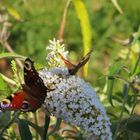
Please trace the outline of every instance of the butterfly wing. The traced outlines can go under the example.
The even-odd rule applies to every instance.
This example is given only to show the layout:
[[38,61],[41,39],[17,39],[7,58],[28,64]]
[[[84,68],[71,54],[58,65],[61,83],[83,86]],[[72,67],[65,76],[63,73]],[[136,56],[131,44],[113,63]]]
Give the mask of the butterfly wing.
[[0,103],[0,109],[3,111],[10,110],[10,111],[14,110],[15,111],[20,110],[24,112],[31,111],[33,112],[41,106],[38,105],[38,101],[35,100],[29,97],[27,93],[24,91],[22,90],[17,92],[12,94],[5,99],[3,99]]
[[76,74],[79,69],[87,63],[89,59],[92,52],[93,52],[93,48],[89,53],[88,52],[84,58],[83,56],[83,59],[77,64],[76,65],[71,63],[70,61],[65,58],[59,53],[59,55],[60,55],[62,60],[63,60],[65,64],[68,69],[70,75],[72,75]]
[[45,86],[43,81],[39,76],[38,72],[36,71],[34,66],[34,62],[32,61],[28,58],[27,58],[24,63],[24,75],[25,87],[24,85],[23,89],[28,92],[26,93],[29,93],[29,96],[33,96],[32,97],[37,99],[38,100],[40,101],[38,102],[43,102],[46,96],[47,91],[47,87]]
[[4,111],[7,110],[19,110],[21,107],[26,95],[25,94],[23,91],[19,91],[19,92],[12,94],[5,99],[3,99],[0,103],[0,109]]
[[11,110],[20,110],[24,112],[31,111],[33,112],[37,110],[42,104],[46,96],[47,90],[46,86],[44,85],[43,81],[39,76],[38,72],[36,71],[34,66],[34,62],[27,58],[24,63],[24,79],[25,83],[26,84],[22,85],[22,90],[19,91],[13,94],[12,94],[5,99],[0,102],[0,108],[2,111]]

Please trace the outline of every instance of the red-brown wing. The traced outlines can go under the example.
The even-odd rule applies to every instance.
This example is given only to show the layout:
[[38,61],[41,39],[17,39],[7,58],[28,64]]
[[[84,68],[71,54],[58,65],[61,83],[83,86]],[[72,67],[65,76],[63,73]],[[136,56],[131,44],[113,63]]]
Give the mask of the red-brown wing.
[[20,110],[24,112],[31,111],[33,112],[40,107],[40,104],[37,102],[39,101],[37,101],[32,98],[30,98],[26,92],[22,90],[21,90],[17,92],[12,94],[5,99],[3,99],[0,103],[0,110],[5,111],[7,110],[14,111]]
[[7,96],[7,98],[2,100],[0,103],[0,109],[4,111],[7,110],[19,110],[21,108],[23,100],[24,100],[26,95],[25,94],[23,91],[19,91],[16,93],[12,94],[9,96]]
[[34,66],[34,62],[32,61],[28,58],[27,58],[24,63],[24,79],[26,87],[25,89],[24,87],[25,92],[26,90],[29,95],[30,96],[31,96],[35,98],[41,102],[43,102],[46,96],[47,91],[47,87],[45,86],[43,81],[39,76],[38,72],[36,71]]

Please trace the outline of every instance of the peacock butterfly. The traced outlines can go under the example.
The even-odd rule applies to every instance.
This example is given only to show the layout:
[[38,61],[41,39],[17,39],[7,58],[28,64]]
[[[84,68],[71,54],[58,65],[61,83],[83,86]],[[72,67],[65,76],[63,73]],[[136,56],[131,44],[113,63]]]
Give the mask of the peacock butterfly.
[[24,112],[31,111],[33,112],[37,110],[42,104],[46,96],[47,92],[47,88],[44,84],[42,79],[39,76],[39,75],[34,66],[34,62],[28,58],[26,58],[24,62],[24,80],[25,84],[22,85],[22,90],[17,91],[17,92],[12,94],[5,99],[0,102],[0,108],[2,111],[11,110],[20,110]]

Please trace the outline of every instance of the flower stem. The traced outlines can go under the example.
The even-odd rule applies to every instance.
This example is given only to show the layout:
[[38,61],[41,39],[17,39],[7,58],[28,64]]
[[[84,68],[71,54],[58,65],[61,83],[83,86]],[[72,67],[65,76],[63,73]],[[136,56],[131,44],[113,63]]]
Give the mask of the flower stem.
[[134,68],[132,73],[130,74],[132,75],[136,72],[138,65],[140,61],[140,52],[139,50],[139,54]]
[[43,140],[48,140],[48,136],[47,135],[50,121],[50,117],[46,115],[45,118],[45,124],[44,129]]
[[51,135],[58,130],[60,125],[62,121],[62,119],[61,118],[57,118],[56,123],[54,127],[48,134],[49,137]]
[[[38,125],[38,111],[36,111],[34,115],[36,125]],[[36,140],[39,140],[39,134],[37,132],[37,130],[35,136],[36,134]]]
[[122,109],[120,115],[120,117],[118,118],[120,118],[118,122],[118,124],[116,130],[114,134],[113,140],[116,140],[118,135],[117,135],[121,125],[122,117],[123,119],[123,114],[125,109],[125,105],[127,101],[127,97],[129,90],[130,85],[127,83],[125,83],[124,86],[123,90],[124,100],[122,105]]
[[7,130],[10,126],[10,125],[14,123],[15,119],[20,115],[20,112],[18,111],[16,112],[15,113],[13,117],[3,129],[1,130],[0,135],[0,139],[2,139],[2,136],[6,129]]

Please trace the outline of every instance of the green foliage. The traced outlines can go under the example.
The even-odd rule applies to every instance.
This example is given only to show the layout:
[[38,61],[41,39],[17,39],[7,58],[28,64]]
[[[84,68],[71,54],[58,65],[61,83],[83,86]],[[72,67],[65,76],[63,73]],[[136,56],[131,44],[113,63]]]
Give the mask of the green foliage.
[[[138,105],[139,101],[139,97],[140,90],[139,86],[140,84],[139,73],[140,61],[139,57],[140,53],[140,46],[139,41],[140,33],[139,29],[134,38],[131,46],[129,47],[131,48],[127,48],[129,53],[128,57],[123,57],[123,63],[121,62],[122,60],[118,60],[118,62],[112,65],[109,72],[108,81],[108,97],[111,104],[114,108],[114,111],[116,111],[116,107],[121,105],[121,108],[119,112],[118,113],[120,114],[115,114],[117,118],[118,118],[117,123],[113,124],[114,125],[113,128],[115,128],[114,136],[114,140],[120,139],[120,137],[122,137],[124,139],[131,139],[135,137],[136,136],[131,137],[133,136],[128,134],[127,133],[128,130],[136,133],[139,132],[138,126],[139,122],[139,117],[137,117],[134,115],[133,115],[135,107]],[[120,93],[121,97],[119,100],[118,95],[118,90]],[[112,119],[115,121],[116,121],[116,119]],[[123,135],[121,136],[121,133],[123,133]],[[114,104],[111,102],[114,101]],[[135,117],[135,119],[131,119]],[[125,73],[123,72],[124,70],[125,72]],[[117,88],[118,86],[119,88],[119,89]]]
[[115,75],[119,74],[117,75],[119,75],[120,71],[124,68],[124,64],[121,62],[117,62],[114,64],[113,65],[110,69],[109,71],[108,84],[107,82],[108,88],[107,86],[108,99],[112,106],[113,106],[112,99],[112,95],[113,91],[114,87],[113,89],[114,83],[115,77],[114,79]]
[[112,2],[117,9],[122,15],[123,13],[123,12],[118,3],[117,0],[112,0]]
[[5,58],[12,58],[10,57],[15,58],[20,58],[24,59],[25,57],[21,55],[14,53],[4,52],[6,53],[1,53],[0,55],[0,59]]
[[9,94],[11,91],[7,84],[3,79],[0,73],[0,99],[1,99],[5,96]]
[[30,131],[29,128],[28,124],[25,120],[19,119],[18,120],[18,124],[20,135],[22,140],[32,140],[32,136]]
[[11,66],[13,73],[13,78],[17,85],[17,87],[20,87],[20,83],[21,84],[19,79],[21,78],[17,69],[17,66],[15,61],[13,59],[11,62]]
[[4,113],[0,113],[0,125],[1,123],[0,128],[1,129],[6,126],[8,122],[10,119],[10,114],[11,116],[10,112],[6,112]]
[[[83,0],[73,0],[73,3],[75,7],[77,15],[80,21],[82,35],[83,39],[84,49],[84,55],[86,55],[89,51],[91,47],[91,43],[92,37],[91,27],[89,21],[88,14],[84,4],[82,1]],[[84,75],[87,76],[88,70],[87,64],[84,69]]]
[[[71,60],[76,63],[85,54],[89,51],[91,47],[94,47],[94,52],[89,63],[89,70],[86,65],[84,72],[85,77],[97,89],[97,93],[101,99],[111,120],[112,125],[113,139],[116,140],[140,139],[139,131],[140,132],[139,126],[140,122],[139,110],[140,78],[140,30],[139,25],[140,21],[139,14],[140,16],[139,0],[132,1],[132,0],[123,1],[111,0],[113,1],[95,0],[72,0],[72,4],[69,5],[67,11],[65,28],[63,38],[67,45],[68,50],[71,52],[70,57]],[[10,62],[11,58],[18,58],[18,60],[24,60],[25,56],[31,58],[37,62],[37,70],[47,65],[46,58],[46,46],[48,45],[49,39],[57,38],[63,13],[65,8],[66,2],[65,0],[57,1],[47,0],[33,1],[35,0],[25,1],[14,0],[16,1],[2,0],[0,3],[0,59],[6,59],[8,63],[8,68],[3,71],[0,70],[0,99],[2,99],[14,91],[18,89],[23,80],[21,77],[21,70],[18,64],[14,63],[17,61],[12,61],[12,67]],[[12,139],[39,139],[38,137],[44,138],[43,137],[44,126],[38,124],[39,118],[34,122],[35,115],[32,120],[30,114],[26,115],[22,114],[21,115],[8,112],[0,112],[0,139],[6,139],[9,137]],[[65,138],[59,133],[53,133],[58,130],[61,121],[55,126],[54,124],[54,129],[48,133],[50,140],[62,140]],[[1,37],[1,33],[3,28],[3,21],[1,21],[2,17],[7,20],[8,28],[5,34],[7,39],[5,40]],[[114,42],[113,38],[121,39],[122,43],[127,38],[134,33],[128,46],[123,46],[118,42]],[[14,50],[9,52],[9,48],[5,45],[5,41]],[[14,129],[18,123],[20,135]],[[80,136],[76,139],[82,139]]]

